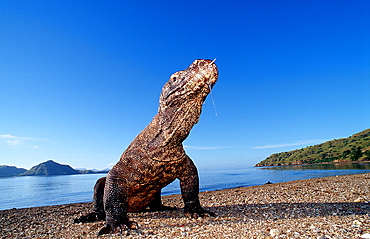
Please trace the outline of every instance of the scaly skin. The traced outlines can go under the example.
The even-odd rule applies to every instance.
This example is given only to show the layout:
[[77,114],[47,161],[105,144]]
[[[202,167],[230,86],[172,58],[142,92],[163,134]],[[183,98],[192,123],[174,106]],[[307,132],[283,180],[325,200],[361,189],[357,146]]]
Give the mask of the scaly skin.
[[199,120],[203,103],[218,78],[217,66],[210,60],[195,60],[187,69],[174,73],[163,87],[162,90],[158,112],[149,125],[137,136],[123,153],[119,161],[109,172],[106,178],[99,179],[94,188],[94,207],[93,212],[74,220],[77,222],[86,222],[106,219],[106,226],[100,230],[99,234],[116,233],[129,228],[137,228],[137,223],[128,220],[127,212],[140,212],[147,209],[154,210],[168,210],[173,208],[161,205],[161,189],[175,180],[179,178],[183,201],[185,205],[184,210],[187,215],[193,217],[214,215],[213,213],[205,210],[201,207],[198,196],[199,190],[199,182],[197,169],[190,157],[185,153],[182,143],[188,136],[192,128]]

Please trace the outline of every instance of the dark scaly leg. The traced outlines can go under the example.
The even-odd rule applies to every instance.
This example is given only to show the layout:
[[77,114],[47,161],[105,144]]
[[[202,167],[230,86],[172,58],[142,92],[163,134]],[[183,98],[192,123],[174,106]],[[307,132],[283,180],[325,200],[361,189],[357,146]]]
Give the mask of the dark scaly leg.
[[105,218],[105,214],[103,200],[106,177],[103,177],[99,179],[98,180],[94,187],[94,203],[93,212],[97,213],[98,214],[103,218],[102,220],[106,219]]
[[211,216],[215,216],[215,214],[202,208],[200,204],[199,198],[198,193],[199,195],[199,181],[198,172],[196,167],[190,158],[187,155],[187,160],[183,169],[184,169],[180,177],[179,176],[180,182],[181,192],[184,203],[185,204],[184,211],[189,217],[198,218],[199,216],[204,217]]
[[75,223],[79,223],[92,222],[101,220],[105,220],[105,215],[103,202],[104,190],[106,179],[106,177],[101,177],[103,178],[98,179],[94,187],[94,191],[93,202],[94,203],[93,212],[75,219],[74,220]]
[[104,207],[106,215],[106,226],[101,229],[98,234],[99,235],[111,233],[121,233],[129,228],[132,229],[137,229],[138,227],[137,223],[130,221],[127,214],[128,202],[128,196],[127,191],[126,184],[124,179],[120,177],[115,177],[108,174],[106,181],[105,189],[104,194]]
[[150,211],[161,211],[172,210],[176,210],[177,208],[175,207],[165,206],[162,204],[161,197],[161,190],[160,190],[155,194],[154,199],[154,200],[149,206]]

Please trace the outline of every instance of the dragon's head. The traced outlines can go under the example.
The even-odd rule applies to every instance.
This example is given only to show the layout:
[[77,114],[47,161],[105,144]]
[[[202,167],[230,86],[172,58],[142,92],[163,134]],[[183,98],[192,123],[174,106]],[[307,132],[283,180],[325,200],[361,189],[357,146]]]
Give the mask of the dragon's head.
[[181,141],[185,139],[194,125],[198,122],[203,103],[218,79],[218,69],[214,62],[215,60],[196,60],[186,69],[172,74],[168,82],[163,86],[160,101],[158,112],[162,129],[168,137],[176,136]]

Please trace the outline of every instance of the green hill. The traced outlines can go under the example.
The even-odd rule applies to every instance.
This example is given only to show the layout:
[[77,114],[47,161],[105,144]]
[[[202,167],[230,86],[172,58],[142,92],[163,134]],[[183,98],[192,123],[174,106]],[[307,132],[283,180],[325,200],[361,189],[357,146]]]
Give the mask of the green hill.
[[265,166],[293,165],[308,164],[312,164],[334,162],[370,161],[370,128],[359,133],[353,135],[347,138],[337,139],[325,142],[321,144],[287,152],[273,154],[254,166],[256,167]]
[[79,174],[80,172],[74,169],[68,165],[63,165],[55,162],[51,160],[44,162],[32,167],[31,169],[23,173],[19,174],[19,176],[24,176],[43,175],[64,175],[75,174]]

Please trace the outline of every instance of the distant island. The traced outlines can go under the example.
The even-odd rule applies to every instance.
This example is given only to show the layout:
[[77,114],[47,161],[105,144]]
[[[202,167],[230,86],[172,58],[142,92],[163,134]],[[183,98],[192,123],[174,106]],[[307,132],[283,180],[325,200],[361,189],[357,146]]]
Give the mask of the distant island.
[[26,176],[30,176],[51,175],[62,175],[83,174],[91,174],[102,173],[106,173],[110,170],[104,170],[100,171],[96,170],[78,170],[74,169],[70,166],[57,163],[52,160],[47,160],[49,161],[44,162],[32,167],[29,171],[23,168],[18,168],[14,166],[0,165],[0,177]]
[[254,166],[256,167],[269,166],[298,165],[312,164],[329,163],[347,162],[370,161],[370,128],[359,133],[353,135],[347,138],[337,139],[329,141],[316,145],[292,151],[273,154]]

